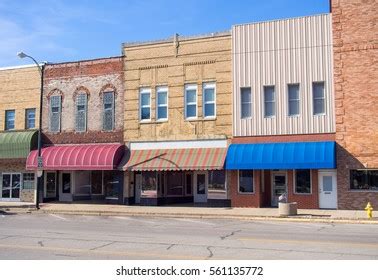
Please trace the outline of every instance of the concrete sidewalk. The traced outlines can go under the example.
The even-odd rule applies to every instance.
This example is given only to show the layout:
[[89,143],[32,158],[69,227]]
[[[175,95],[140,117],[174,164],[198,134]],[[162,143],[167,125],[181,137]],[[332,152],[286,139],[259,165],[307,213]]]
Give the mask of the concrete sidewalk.
[[39,211],[36,210],[34,205],[29,203],[0,202],[0,212],[15,213],[28,213],[37,214],[41,213],[54,214],[93,215],[99,215],[109,216],[113,215],[124,216],[172,217],[205,218],[225,218],[248,219],[291,221],[326,222],[355,223],[367,223],[378,224],[378,218],[368,220],[365,211],[345,210],[326,210],[298,209],[298,216],[280,217],[277,208],[217,208],[197,207],[184,205],[174,206],[131,206],[106,204],[80,203],[42,203]]

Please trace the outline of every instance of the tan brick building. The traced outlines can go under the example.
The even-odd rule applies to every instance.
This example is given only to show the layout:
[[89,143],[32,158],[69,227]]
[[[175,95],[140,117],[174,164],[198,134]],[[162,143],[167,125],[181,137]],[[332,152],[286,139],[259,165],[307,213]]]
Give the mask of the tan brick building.
[[[184,201],[193,201],[199,203],[229,203],[226,187],[225,171],[213,171],[217,169],[223,169],[223,163],[228,141],[232,134],[231,79],[231,37],[229,32],[201,36],[189,37],[176,36],[166,40],[141,43],[127,43],[123,45],[125,90],[125,127],[124,140],[128,142],[131,153],[130,159],[123,169],[129,171],[126,184],[130,186],[125,191],[128,197],[125,201],[147,204],[155,204]],[[221,166],[211,167],[214,162],[221,162]],[[192,162],[197,157],[199,161]],[[197,190],[198,185],[202,190]]]
[[39,117],[38,119],[40,90],[40,75],[37,66],[23,66],[4,68],[0,68],[0,200],[11,201],[16,201],[33,202],[35,198],[36,177],[34,172],[25,171],[25,166],[26,158],[31,149],[35,148],[37,144],[37,135],[36,130],[38,127]]
[[378,85],[378,8],[377,1],[373,0],[364,1],[360,0],[332,0],[334,67],[335,99],[337,154],[338,182],[338,205],[340,209],[363,209],[369,200],[376,208],[378,204],[378,111],[376,107],[378,103],[378,95],[377,91]]

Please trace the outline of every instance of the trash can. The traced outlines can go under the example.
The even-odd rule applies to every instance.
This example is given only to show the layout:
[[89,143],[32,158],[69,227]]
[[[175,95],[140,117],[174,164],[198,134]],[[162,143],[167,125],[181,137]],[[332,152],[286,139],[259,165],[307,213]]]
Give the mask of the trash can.
[[297,215],[297,203],[295,202],[288,203],[286,202],[279,202],[279,215],[282,216],[290,216]]

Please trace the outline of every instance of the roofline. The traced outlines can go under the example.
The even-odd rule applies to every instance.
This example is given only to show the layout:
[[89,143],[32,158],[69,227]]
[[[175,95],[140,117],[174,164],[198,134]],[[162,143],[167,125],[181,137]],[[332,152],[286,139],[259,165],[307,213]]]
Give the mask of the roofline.
[[[26,65],[12,66],[0,67],[0,71],[11,70],[19,69],[28,68],[37,67],[36,64],[24,64]],[[41,66],[44,64],[38,64]]]
[[80,60],[70,61],[60,62],[52,63],[50,62],[45,65],[48,66],[46,65],[50,66],[58,65],[69,64],[82,63],[94,61],[103,60],[107,60],[123,58],[124,56],[122,55],[118,55],[120,56],[115,56],[105,57],[95,58]]
[[311,15],[301,16],[278,19],[275,19],[263,21],[259,21],[246,23],[236,24],[232,25],[232,27],[242,26],[247,25],[257,24],[268,23],[281,21],[285,21],[298,19],[305,18],[321,16],[326,15],[331,15],[331,13],[327,12],[329,13],[325,12],[327,13],[323,13]]
[[[221,31],[203,34],[184,36],[182,36],[178,35],[178,40],[181,41],[195,40],[213,38],[222,37],[231,35],[231,31],[229,30],[225,30],[227,31]],[[151,45],[155,44],[168,43],[173,41],[175,36],[172,36],[167,38],[154,40],[144,41],[128,42],[122,43],[122,48],[127,47],[140,46]]]

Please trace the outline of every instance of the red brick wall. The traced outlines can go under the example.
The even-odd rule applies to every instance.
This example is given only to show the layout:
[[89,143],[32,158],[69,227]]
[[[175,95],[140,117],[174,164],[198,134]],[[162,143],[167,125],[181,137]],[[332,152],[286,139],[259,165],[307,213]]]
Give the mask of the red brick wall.
[[296,142],[329,141],[335,141],[335,134],[333,133],[326,133],[324,134],[314,134],[292,135],[283,135],[265,136],[261,136],[239,137],[235,137],[232,139],[232,143],[263,143],[286,142]]
[[252,207],[256,208],[261,207],[261,198],[260,193],[261,195],[260,180],[260,171],[258,170],[254,170],[253,174],[254,186],[254,194],[240,194],[238,191],[238,171],[233,170],[231,173],[230,191],[231,195],[231,206],[234,207]]
[[377,90],[378,86],[378,36],[378,6],[376,0],[332,0],[334,59],[335,104],[336,110],[336,140],[338,144],[337,148],[338,184],[338,209],[363,209],[369,199],[376,206],[378,206],[378,192],[356,192],[350,191],[350,169],[365,168],[378,169],[378,111],[376,107],[378,100]]
[[312,183],[311,188],[312,191],[311,194],[295,194],[294,189],[294,171],[292,170],[288,170],[287,172],[288,196],[288,201],[291,202],[297,202],[298,204],[298,208],[303,209],[318,209],[319,207],[318,176],[318,170],[311,170],[311,179]]

